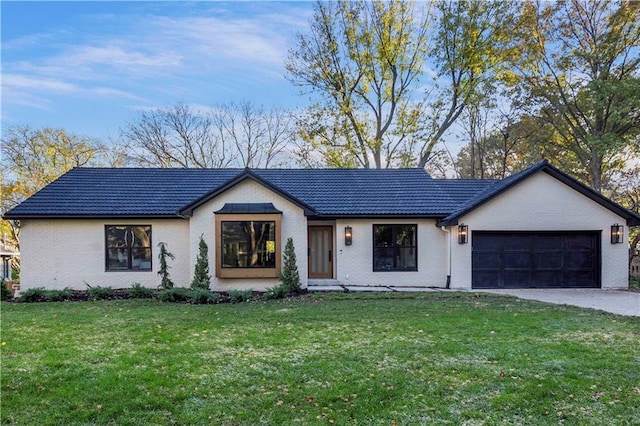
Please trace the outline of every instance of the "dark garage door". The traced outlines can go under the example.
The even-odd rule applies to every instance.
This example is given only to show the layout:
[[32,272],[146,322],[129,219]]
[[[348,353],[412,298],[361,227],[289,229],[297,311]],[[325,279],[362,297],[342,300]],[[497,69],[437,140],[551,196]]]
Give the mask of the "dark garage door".
[[599,232],[548,232],[542,233],[520,232],[487,232],[475,231],[472,235],[472,288],[600,288],[600,261]]

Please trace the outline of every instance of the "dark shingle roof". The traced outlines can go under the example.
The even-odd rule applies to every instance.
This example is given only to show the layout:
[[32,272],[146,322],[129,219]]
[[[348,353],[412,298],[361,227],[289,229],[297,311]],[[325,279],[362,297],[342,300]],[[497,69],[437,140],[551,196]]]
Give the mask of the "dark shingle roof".
[[[599,194],[544,161],[502,180],[459,180],[433,179],[422,169],[180,169],[126,168],[77,168],[70,171],[4,215],[4,219],[21,219],[41,217],[177,217],[190,214],[193,209],[245,179],[253,179],[303,208],[306,215],[324,217],[409,216],[438,218],[440,225],[455,225],[459,218],[538,171],[543,171],[625,218],[629,224],[640,224],[640,217]],[[250,203],[254,200],[236,200],[241,203]]]
[[452,190],[452,184],[432,179],[423,169],[229,169],[75,168],[6,214],[5,218],[51,217],[107,217],[176,216],[198,200],[205,201],[209,195],[217,195],[226,186],[247,177],[257,180],[304,207],[308,207],[310,214],[321,216],[346,216],[391,215],[443,217],[459,204],[462,197],[456,194],[468,194],[483,186],[471,181],[459,181],[458,189]]

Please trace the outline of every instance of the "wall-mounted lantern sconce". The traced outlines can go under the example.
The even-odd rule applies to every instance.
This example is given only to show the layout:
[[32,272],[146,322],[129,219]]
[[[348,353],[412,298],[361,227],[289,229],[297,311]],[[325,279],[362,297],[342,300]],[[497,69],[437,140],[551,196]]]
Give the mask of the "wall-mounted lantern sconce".
[[615,244],[622,243],[623,241],[623,225],[617,224],[617,223],[611,226],[611,244]]
[[21,224],[20,221],[21,220],[15,219],[11,222],[11,224],[15,229],[19,229]]
[[346,226],[345,229],[345,245],[348,246],[352,245],[352,227],[350,226]]
[[461,244],[466,244],[468,241],[468,225],[461,223],[458,227],[458,243]]

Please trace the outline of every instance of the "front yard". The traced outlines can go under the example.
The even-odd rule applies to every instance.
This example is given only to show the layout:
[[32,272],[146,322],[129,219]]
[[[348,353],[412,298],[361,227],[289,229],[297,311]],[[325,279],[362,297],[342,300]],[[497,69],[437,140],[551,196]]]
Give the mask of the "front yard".
[[106,424],[129,425],[164,424],[483,424],[640,424],[640,320],[575,308],[555,306],[490,295],[428,293],[424,294],[314,294],[290,300],[217,305],[187,305],[138,300],[28,304],[2,303],[1,394],[0,424]]

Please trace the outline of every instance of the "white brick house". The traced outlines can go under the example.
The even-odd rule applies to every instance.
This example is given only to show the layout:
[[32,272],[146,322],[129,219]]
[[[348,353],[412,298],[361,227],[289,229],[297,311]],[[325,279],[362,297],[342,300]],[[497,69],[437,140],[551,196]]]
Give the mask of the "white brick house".
[[559,287],[622,288],[628,287],[628,227],[640,225],[640,216],[607,199],[544,161],[504,180],[433,180],[421,169],[370,170],[356,169],[284,169],[280,170],[218,169],[74,169],[4,215],[21,226],[21,290],[36,287],[85,289],[87,284],[124,288],[136,283],[151,287],[158,286],[158,242],[164,242],[175,256],[169,273],[177,286],[190,285],[201,235],[208,244],[213,290],[246,289],[264,290],[277,284],[284,242],[291,236],[296,248],[297,261],[304,286],[320,282],[350,285],[472,288]]

